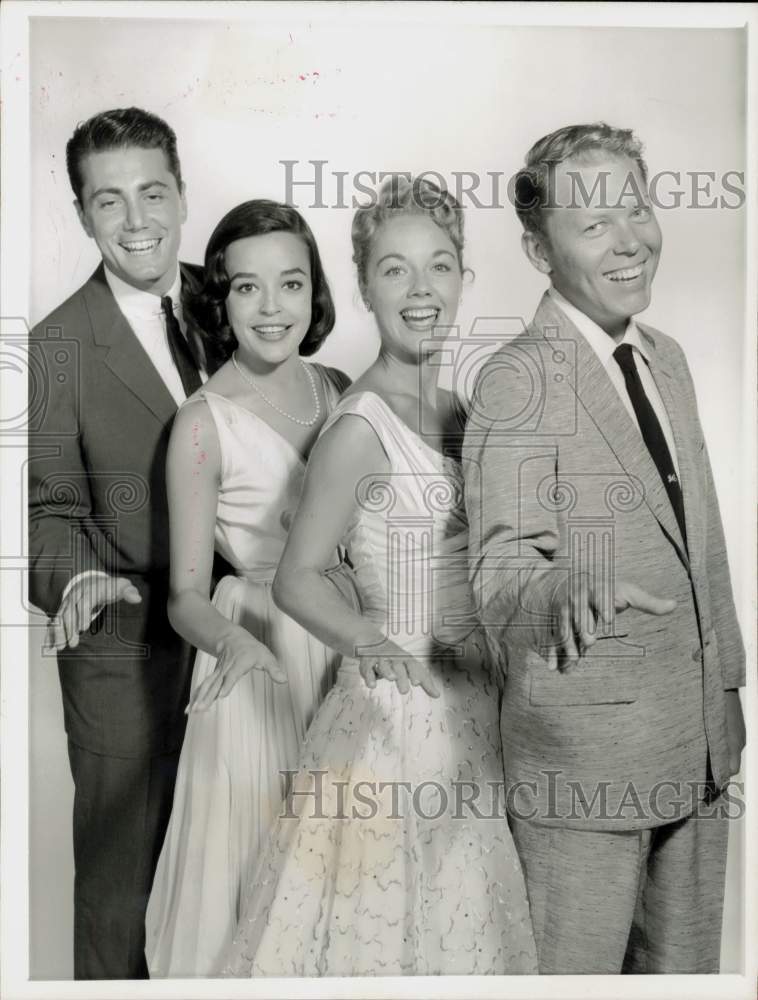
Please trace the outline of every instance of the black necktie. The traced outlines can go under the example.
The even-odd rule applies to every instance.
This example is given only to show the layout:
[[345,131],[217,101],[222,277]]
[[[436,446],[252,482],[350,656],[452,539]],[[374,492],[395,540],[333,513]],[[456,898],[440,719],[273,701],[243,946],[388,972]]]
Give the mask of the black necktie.
[[185,392],[188,397],[201,386],[202,382],[199,374],[198,367],[188,343],[182,332],[178,321],[174,313],[172,300],[170,296],[163,296],[160,301],[164,314],[169,347],[174,362],[180,377]]
[[666,440],[655,412],[643,388],[635,362],[633,347],[628,344],[621,344],[614,350],[614,357],[622,371],[629,396],[638,421],[641,433],[650,454],[657,468],[668,495],[686,547],[686,533],[683,500],[681,488]]

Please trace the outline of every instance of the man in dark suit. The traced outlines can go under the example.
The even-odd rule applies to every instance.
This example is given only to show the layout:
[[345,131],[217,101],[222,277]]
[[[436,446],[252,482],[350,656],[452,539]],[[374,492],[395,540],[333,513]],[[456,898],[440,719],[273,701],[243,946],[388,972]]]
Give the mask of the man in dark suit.
[[174,131],[158,117],[134,107],[103,112],[77,127],[67,146],[67,164],[80,222],[101,251],[102,261],[88,281],[31,332],[32,371],[43,372],[40,411],[30,428],[29,499],[30,599],[50,616],[49,647],[57,651],[70,763],[75,787],[74,814],[75,903],[74,968],[76,979],[146,978],[144,912],[170,811],[191,673],[191,650],[169,627],[165,613],[169,565],[168,516],[164,471],[168,435],[178,404],[201,384],[201,351],[183,316],[183,298],[199,286],[200,270],[177,261],[186,203]]
[[534,144],[516,180],[517,210],[524,226],[523,247],[532,265],[551,280],[530,328],[494,353],[481,371],[466,434],[466,502],[469,513],[471,574],[492,647],[507,664],[501,719],[511,826],[524,867],[541,973],[710,973],[718,971],[726,858],[729,778],[739,771],[745,732],[738,689],[745,681],[745,656],[735,611],[719,508],[690,374],[683,351],[673,339],[633,318],[647,307],[663,241],[647,188],[647,172],[640,145],[631,132],[600,124],[562,128]]

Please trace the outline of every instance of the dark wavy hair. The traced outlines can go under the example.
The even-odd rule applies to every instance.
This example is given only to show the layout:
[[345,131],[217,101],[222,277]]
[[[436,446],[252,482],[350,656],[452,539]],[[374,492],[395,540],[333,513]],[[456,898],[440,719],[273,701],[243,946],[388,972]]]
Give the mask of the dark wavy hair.
[[241,239],[278,232],[292,233],[303,240],[309,252],[312,288],[311,324],[299,348],[300,355],[309,356],[316,353],[335,325],[335,308],[314,235],[303,217],[292,206],[266,199],[254,199],[238,205],[224,216],[213,231],[205,252],[203,288],[188,303],[191,318],[203,344],[208,372],[213,374],[231,355],[239,344],[229,322],[225,303],[231,288],[225,264],[225,252],[230,244]]
[[135,107],[100,112],[77,126],[66,146],[66,160],[69,179],[77,201],[81,201],[83,182],[81,172],[81,162],[88,154],[133,146],[147,149],[160,148],[164,152],[169,170],[175,178],[178,190],[182,191],[182,180],[180,163],[177,151],[177,140],[174,131],[163,119],[152,113]]

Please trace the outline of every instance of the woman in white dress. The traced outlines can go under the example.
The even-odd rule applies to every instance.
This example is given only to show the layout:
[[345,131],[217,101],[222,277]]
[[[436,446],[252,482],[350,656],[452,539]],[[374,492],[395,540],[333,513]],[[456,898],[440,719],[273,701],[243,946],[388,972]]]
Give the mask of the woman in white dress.
[[[324,426],[310,461],[301,501],[273,586],[276,602],[325,643],[344,654],[336,683],[313,720],[284,807],[245,893],[241,922],[222,971],[230,977],[537,973],[537,963],[523,876],[498,793],[503,777],[498,718],[498,686],[492,679],[467,577],[467,533],[459,453],[462,424],[453,397],[437,387],[441,341],[455,317],[462,288],[463,215],[456,200],[425,180],[397,180],[381,189],[377,204],[357,212],[353,225],[354,254],[362,296],[376,318],[382,342],[378,359],[348,392]],[[344,538],[354,566],[362,614],[340,599],[324,576],[333,547]]]
[[[205,258],[205,286],[194,310],[202,329],[211,377],[179,410],[172,429],[167,466],[171,539],[171,585],[169,616],[172,626],[197,649],[187,727],[170,821],[148,909],[148,958],[151,976],[209,976],[218,972],[239,917],[240,893],[249,880],[262,841],[279,812],[283,787],[281,772],[295,767],[308,723],[333,681],[339,657],[272,604],[271,586],[301,489],[309,450],[348,381],[342,373],[301,359],[317,350],[334,325],[334,308],[314,237],[302,217],[289,206],[257,199],[238,206],[222,219],[210,239]],[[214,548],[233,566],[236,575],[223,578],[209,600]]]

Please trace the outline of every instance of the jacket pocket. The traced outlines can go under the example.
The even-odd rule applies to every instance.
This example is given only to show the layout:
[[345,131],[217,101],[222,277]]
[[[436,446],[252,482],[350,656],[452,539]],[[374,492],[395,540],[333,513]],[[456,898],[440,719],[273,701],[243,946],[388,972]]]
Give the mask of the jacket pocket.
[[530,704],[538,706],[570,706],[614,704],[629,704],[637,701],[639,690],[639,677],[629,670],[623,668],[603,668],[591,662],[585,666],[575,667],[568,672],[548,671],[546,667],[539,667],[532,675],[530,683]]

